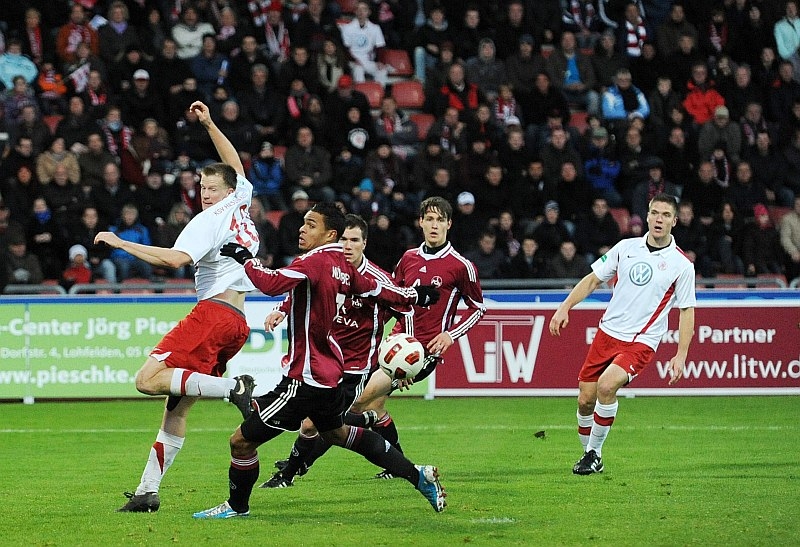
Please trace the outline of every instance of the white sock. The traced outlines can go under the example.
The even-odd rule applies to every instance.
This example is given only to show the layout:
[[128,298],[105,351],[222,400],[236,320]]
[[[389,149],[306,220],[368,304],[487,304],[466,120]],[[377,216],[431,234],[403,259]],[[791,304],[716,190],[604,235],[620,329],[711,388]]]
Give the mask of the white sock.
[[591,429],[594,422],[594,418],[593,415],[585,416],[577,412],[578,432],[579,440],[585,452],[589,441]]
[[159,430],[156,441],[151,448],[148,460],[142,475],[139,486],[137,488],[135,494],[139,495],[149,492],[158,492],[161,480],[181,448],[185,438],[175,436]]
[[177,396],[194,396],[216,398],[223,398],[228,396],[231,390],[235,388],[236,384],[236,379],[216,377],[196,372],[189,371],[185,369],[175,368],[173,374],[170,389],[170,394]]
[[596,402],[591,431],[590,438],[585,451],[594,450],[599,457],[602,451],[602,447],[613,423],[618,409],[618,400],[613,403],[606,405]]

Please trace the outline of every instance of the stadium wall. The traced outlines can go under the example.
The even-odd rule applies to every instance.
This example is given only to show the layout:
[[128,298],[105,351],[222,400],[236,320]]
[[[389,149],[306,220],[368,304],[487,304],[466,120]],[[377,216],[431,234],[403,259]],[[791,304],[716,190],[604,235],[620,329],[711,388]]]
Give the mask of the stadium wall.
[[[152,347],[196,302],[192,296],[143,295],[73,296],[49,297],[0,297],[0,400],[121,398],[140,396],[133,387],[134,376]],[[566,293],[561,291],[486,291],[487,313],[482,321],[448,351],[446,361],[428,382],[411,391],[429,396],[556,396],[576,394],[576,376],[610,293],[601,290],[571,312],[571,322],[560,338],[552,338],[546,329],[549,318]],[[695,340],[690,351],[688,377],[673,387],[667,387],[666,361],[675,353],[676,331],[667,333],[654,361],[627,391],[627,395],[788,394],[800,393],[800,294],[796,291],[714,291],[699,291]],[[242,351],[228,365],[230,375],[252,374],[258,383],[257,394],[274,386],[281,377],[280,361],[288,345],[283,325],[271,333],[264,332],[263,319],[279,300],[256,295],[247,299],[246,314],[251,333]],[[677,331],[677,311],[672,312],[671,327]]]

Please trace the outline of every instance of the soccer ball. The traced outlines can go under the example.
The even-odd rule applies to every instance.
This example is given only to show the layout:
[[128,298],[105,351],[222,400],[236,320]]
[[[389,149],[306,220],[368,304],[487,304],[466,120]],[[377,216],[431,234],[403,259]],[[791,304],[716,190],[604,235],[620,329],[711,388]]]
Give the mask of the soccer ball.
[[380,345],[378,357],[378,362],[382,370],[392,379],[411,379],[419,373],[424,363],[425,351],[422,343],[408,334],[400,333],[386,338]]

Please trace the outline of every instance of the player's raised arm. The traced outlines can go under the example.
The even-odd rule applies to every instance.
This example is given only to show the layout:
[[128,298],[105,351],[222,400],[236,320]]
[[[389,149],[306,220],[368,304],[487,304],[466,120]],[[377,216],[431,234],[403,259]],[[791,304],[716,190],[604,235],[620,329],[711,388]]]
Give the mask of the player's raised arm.
[[238,153],[233,145],[212,120],[209,109],[202,101],[196,101],[189,107],[197,114],[199,122],[206,128],[214,144],[222,162],[232,167],[240,175],[245,176],[244,168]]

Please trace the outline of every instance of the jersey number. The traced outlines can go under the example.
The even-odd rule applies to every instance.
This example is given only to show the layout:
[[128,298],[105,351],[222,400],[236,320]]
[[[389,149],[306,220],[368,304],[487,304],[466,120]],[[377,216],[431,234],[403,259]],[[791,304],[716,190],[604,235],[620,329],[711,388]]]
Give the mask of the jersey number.
[[249,216],[248,206],[244,203],[231,217],[231,222],[229,229],[235,233],[236,242],[245,247],[250,248],[255,243],[259,241],[258,235],[255,230],[251,230],[254,226]]

